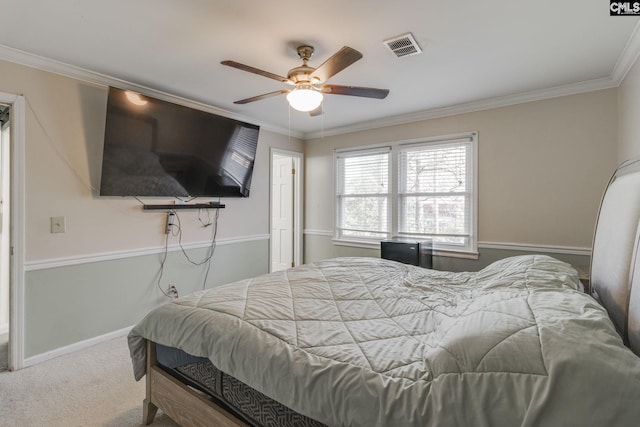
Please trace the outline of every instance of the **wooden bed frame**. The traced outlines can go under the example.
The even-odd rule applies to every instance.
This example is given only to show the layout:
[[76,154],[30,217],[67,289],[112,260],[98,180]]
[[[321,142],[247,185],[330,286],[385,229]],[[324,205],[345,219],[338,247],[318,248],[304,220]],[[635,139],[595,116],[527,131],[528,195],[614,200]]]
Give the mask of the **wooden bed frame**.
[[147,341],[146,380],[146,397],[143,403],[143,422],[146,426],[152,423],[159,408],[176,422],[182,426],[206,427],[214,425],[218,427],[230,427],[247,426],[247,424],[219,406],[205,395],[192,389],[167,373],[157,364],[155,346],[151,341]]
[[[600,208],[594,237],[591,269],[591,295],[605,307],[627,346],[640,356],[640,159],[622,164],[614,174],[604,194]],[[208,396],[185,385],[158,366],[154,344],[147,340],[146,373],[146,397],[143,410],[143,421],[146,426],[152,423],[158,407],[181,426],[248,426],[245,422],[217,404]],[[620,178],[620,184],[614,184]]]

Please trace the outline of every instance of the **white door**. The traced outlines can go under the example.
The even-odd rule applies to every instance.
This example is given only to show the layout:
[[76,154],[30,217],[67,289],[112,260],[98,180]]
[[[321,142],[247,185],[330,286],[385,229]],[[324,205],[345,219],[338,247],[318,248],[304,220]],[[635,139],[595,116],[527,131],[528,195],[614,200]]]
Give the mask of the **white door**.
[[293,224],[294,212],[294,159],[288,156],[274,153],[272,154],[271,207],[271,271],[277,271],[286,269],[293,266],[294,258],[294,228]]

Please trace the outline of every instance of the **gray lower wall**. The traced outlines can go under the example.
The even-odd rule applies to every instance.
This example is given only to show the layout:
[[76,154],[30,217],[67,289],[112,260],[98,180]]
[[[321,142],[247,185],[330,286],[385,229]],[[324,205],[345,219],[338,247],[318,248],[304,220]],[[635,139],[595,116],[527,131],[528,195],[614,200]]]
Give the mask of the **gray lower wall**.
[[[25,278],[25,359],[30,357],[132,326],[144,317],[150,310],[167,301],[157,285],[162,254],[156,254],[28,271]],[[211,287],[262,274],[268,272],[269,239],[219,245],[215,250],[205,287]],[[161,284],[165,291],[169,283],[175,284],[181,296],[202,289],[207,265],[195,266],[187,261],[180,250],[168,253]],[[186,251],[193,261],[201,261],[206,255],[206,248]]]
[[[323,259],[346,256],[380,257],[380,250],[337,245],[333,244],[331,236],[305,234],[304,242],[304,256],[305,262],[312,262]],[[433,256],[433,267],[438,270],[459,272],[460,271],[477,271],[498,260],[512,256],[532,254],[531,251],[496,249],[490,248],[479,248],[479,255],[478,260],[453,257]],[[545,254],[566,262],[577,268],[588,271],[590,257],[586,255],[578,255],[559,253],[550,253],[541,251],[540,254]]]

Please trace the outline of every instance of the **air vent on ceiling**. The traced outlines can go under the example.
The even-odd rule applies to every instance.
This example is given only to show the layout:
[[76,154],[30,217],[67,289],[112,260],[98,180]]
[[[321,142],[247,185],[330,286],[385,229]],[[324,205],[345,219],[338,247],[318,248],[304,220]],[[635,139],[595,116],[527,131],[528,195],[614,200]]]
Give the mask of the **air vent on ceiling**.
[[384,44],[398,57],[401,57],[413,55],[421,53],[422,51],[420,47],[411,33],[407,33],[390,39],[384,40]]

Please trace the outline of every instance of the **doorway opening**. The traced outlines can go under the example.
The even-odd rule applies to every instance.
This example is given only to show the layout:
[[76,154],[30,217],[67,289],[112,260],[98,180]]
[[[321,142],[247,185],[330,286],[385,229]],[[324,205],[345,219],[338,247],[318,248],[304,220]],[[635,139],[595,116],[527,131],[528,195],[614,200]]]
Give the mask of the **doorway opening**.
[[302,228],[303,178],[303,154],[284,150],[271,149],[271,167],[270,228],[271,232],[270,247],[270,272],[278,271],[302,264],[303,260]]
[[2,362],[10,371],[24,368],[24,289],[25,229],[24,225],[25,201],[25,131],[26,127],[25,114],[26,103],[24,96],[0,92],[0,101],[1,111],[4,118],[0,124],[1,168],[2,185],[0,187],[2,227],[0,231],[0,275],[5,277],[5,282],[8,286],[0,292],[0,303],[3,311],[8,311],[8,326],[2,326],[8,329],[7,360]]
[[10,203],[10,163],[10,138],[11,134],[10,111],[9,105],[0,104],[0,371],[7,370],[9,366],[9,336],[10,284],[10,214],[11,210]]

